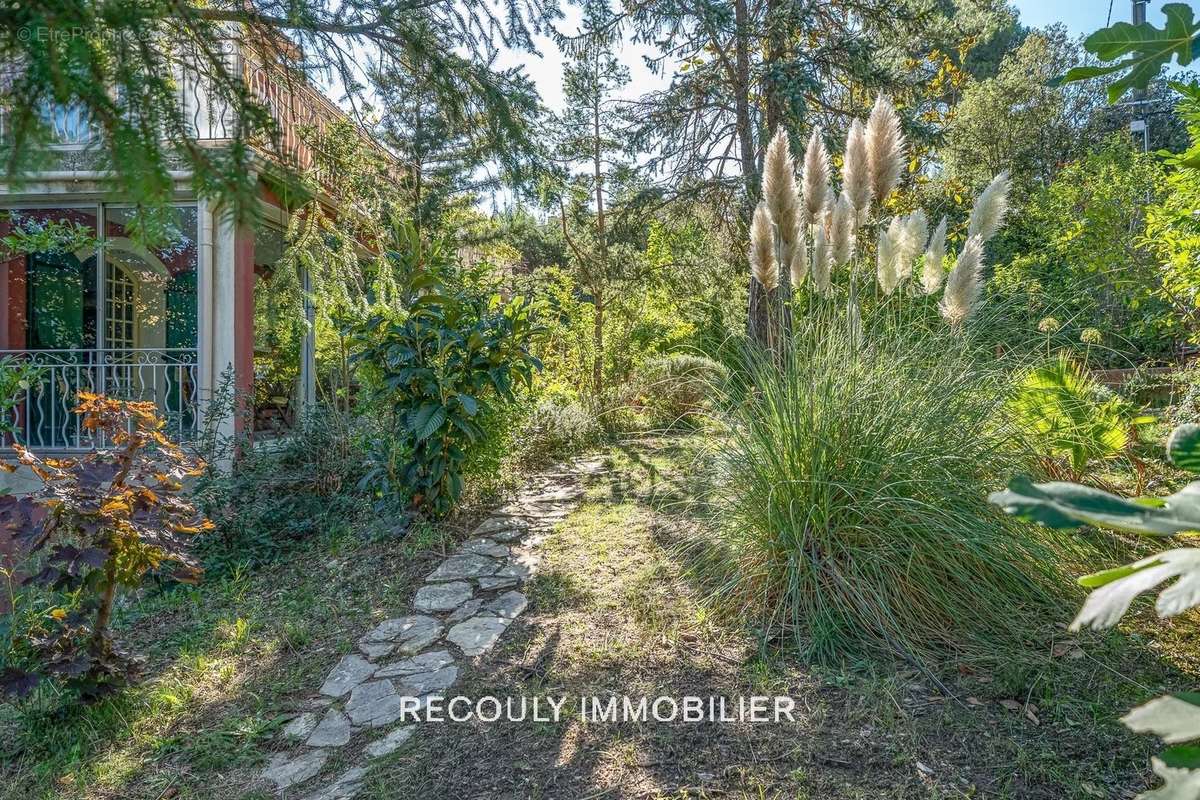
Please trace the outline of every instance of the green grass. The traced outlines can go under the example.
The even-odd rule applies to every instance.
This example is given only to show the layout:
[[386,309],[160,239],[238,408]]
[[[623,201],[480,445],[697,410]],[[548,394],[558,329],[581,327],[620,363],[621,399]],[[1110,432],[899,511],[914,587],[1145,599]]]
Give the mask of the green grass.
[[750,358],[745,386],[729,391],[725,436],[716,437],[709,460],[716,465],[711,497],[719,521],[716,536],[702,535],[690,552],[718,605],[762,634],[819,661],[836,662],[865,653],[884,653],[927,666],[949,656],[1001,660],[1036,650],[1048,624],[1066,617],[1073,602],[1071,567],[1098,557],[1082,537],[1016,523],[987,505],[987,491],[1028,468],[1030,459],[1007,423],[1004,407],[1012,366],[976,350],[970,339],[937,327],[897,324],[881,309],[882,322],[856,343],[839,316],[818,315],[799,324],[794,346],[778,363]]
[[392,540],[372,542],[350,533],[311,538],[288,557],[251,572],[236,569],[200,585],[147,594],[126,605],[116,622],[117,637],[149,657],[147,679],[141,684],[89,707],[58,707],[57,698],[49,694],[19,708],[0,704],[0,798],[19,800],[116,797],[155,800],[168,790],[185,799],[266,798],[273,796],[257,777],[269,755],[284,745],[275,736],[290,714],[303,707],[330,667],[367,627],[406,608],[412,585],[437,558],[448,531],[430,528],[417,531],[403,545]]

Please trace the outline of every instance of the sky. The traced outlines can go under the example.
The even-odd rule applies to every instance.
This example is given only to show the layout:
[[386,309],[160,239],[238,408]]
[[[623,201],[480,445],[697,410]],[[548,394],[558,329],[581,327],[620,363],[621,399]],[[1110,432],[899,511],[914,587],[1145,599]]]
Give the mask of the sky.
[[[1131,21],[1131,0],[1108,0],[1010,0],[1020,12],[1023,23],[1032,27],[1040,27],[1058,22],[1064,23],[1073,34],[1086,34],[1105,26],[1111,6],[1111,22]],[[1147,21],[1160,27],[1165,21],[1160,9],[1164,3],[1160,0],[1151,0],[1147,10]]]

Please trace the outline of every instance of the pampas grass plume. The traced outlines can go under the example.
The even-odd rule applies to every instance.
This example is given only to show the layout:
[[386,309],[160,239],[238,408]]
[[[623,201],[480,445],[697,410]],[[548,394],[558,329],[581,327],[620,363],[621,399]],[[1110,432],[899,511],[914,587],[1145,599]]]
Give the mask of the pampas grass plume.
[[899,240],[896,254],[897,260],[897,273],[900,280],[905,280],[911,277],[915,259],[922,253],[928,234],[928,223],[926,213],[918,208],[904,219],[902,235]]
[[945,276],[943,264],[945,253],[946,235],[948,219],[944,216],[930,238],[924,257],[924,262],[921,277],[922,288],[927,295],[935,293],[940,287]]
[[830,294],[831,282],[830,254],[827,237],[823,227],[819,226],[815,230],[811,269],[814,286],[821,294],[826,295]]
[[899,117],[887,95],[879,94],[869,117],[866,128],[866,145],[872,191],[876,202],[881,206],[898,183],[904,162],[904,138],[901,130]]
[[830,237],[833,263],[838,266],[844,265],[853,258],[854,211],[852,203],[844,191],[839,197],[831,215],[830,228]]
[[780,125],[769,145],[765,158],[762,186],[762,194],[768,210],[778,229],[781,240],[784,246],[781,258],[786,259],[794,239],[796,229],[797,203],[795,184],[795,169],[787,134]]
[[892,294],[899,282],[899,276],[896,270],[896,242],[894,237],[900,232],[902,226],[898,222],[898,218],[893,218],[892,222],[887,229],[880,229],[877,251],[877,281],[885,294]]
[[988,241],[1000,227],[1008,210],[1008,196],[1011,186],[1011,182],[1008,171],[1003,171],[995,177],[977,198],[970,215],[968,227],[968,237],[979,236],[983,243]]
[[751,268],[754,276],[767,291],[773,290],[778,286],[779,272],[775,256],[774,235],[774,224],[765,202],[760,202],[756,208],[753,216],[750,233],[751,244],[750,255]]
[[942,315],[952,327],[959,327],[968,319],[977,307],[982,288],[983,242],[979,235],[969,237],[947,279],[943,296],[939,309]]
[[864,219],[869,210],[871,202],[871,184],[869,160],[866,141],[866,135],[861,121],[855,119],[848,132],[843,158],[843,190],[847,195],[860,222]]
[[812,224],[820,224],[820,216],[825,208],[829,191],[830,169],[829,156],[819,128],[813,131],[808,142],[805,154],[802,184],[802,191],[805,209],[808,218]]

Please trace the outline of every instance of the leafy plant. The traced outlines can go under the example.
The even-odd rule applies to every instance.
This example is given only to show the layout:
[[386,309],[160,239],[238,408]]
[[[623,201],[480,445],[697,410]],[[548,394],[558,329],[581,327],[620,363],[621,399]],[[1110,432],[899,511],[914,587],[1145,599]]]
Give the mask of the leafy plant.
[[[1200,531],[1200,480],[1165,498],[1152,497],[1124,498],[1093,488],[1071,483],[1034,483],[1027,477],[1014,478],[1007,490],[993,493],[989,499],[1011,515],[1055,529],[1071,529],[1086,525],[1164,537]],[[1177,580],[1160,593],[1155,607],[1160,617],[1170,617],[1200,604],[1200,548],[1181,548],[1166,551],[1130,564],[1080,577],[1079,584],[1093,590],[1072,623],[1071,629],[1112,627],[1122,618],[1135,598],[1166,581]],[[1181,744],[1200,739],[1200,694],[1184,692],[1160,697],[1128,712],[1121,720],[1134,731],[1154,733],[1173,746],[1153,760],[1153,770],[1167,782],[1161,788],[1139,795],[1147,800],[1192,800],[1200,786],[1200,746]],[[1168,456],[1178,468],[1200,474],[1200,425],[1190,424],[1177,427],[1167,442]]]
[[536,468],[545,466],[557,460],[569,457],[597,444],[602,434],[600,426],[594,415],[582,404],[549,400],[543,400],[532,409],[516,436],[516,444],[520,460],[525,466]]
[[384,426],[325,407],[302,416],[287,436],[266,446],[252,446],[240,439],[229,444],[240,453],[227,470],[208,470],[197,482],[194,496],[215,524],[215,530],[200,542],[199,552],[209,570],[221,574],[275,559],[309,540],[330,533],[340,533],[366,520],[373,506],[359,484],[374,464],[375,443],[389,438]]
[[530,303],[520,296],[505,302],[499,295],[446,281],[443,269],[427,269],[408,273],[403,291],[408,300],[406,311],[397,318],[374,316],[356,331],[356,363],[369,365],[380,401],[388,404],[411,453],[402,474],[415,508],[438,516],[447,512],[463,491],[462,468],[469,447],[484,436],[479,417],[490,409],[492,398],[515,400],[514,390],[521,385],[529,386],[540,363],[529,349],[539,330],[532,317]]
[[169,577],[186,583],[198,580],[202,571],[188,549],[192,536],[212,527],[181,494],[185,478],[199,474],[204,464],[187,455],[161,432],[164,425],[152,403],[126,402],[81,392],[77,412],[87,433],[101,437],[111,445],[75,459],[42,459],[20,445],[14,446],[21,464],[29,467],[44,485],[28,496],[0,496],[0,525],[27,553],[45,553],[42,570],[25,581],[61,593],[71,600],[72,608],[54,608],[9,648],[25,654],[28,666],[15,665],[7,653],[0,688],[4,694],[27,695],[44,678],[57,678],[89,700],[118,688],[136,676],[140,662],[116,646],[109,633],[109,624],[118,586],[137,586],[150,570],[162,572],[169,563]]
[[36,384],[45,371],[43,367],[5,355],[0,361],[0,434],[13,433],[16,429],[12,413],[20,404],[23,398],[23,394]]
[[706,403],[712,396],[712,386],[722,386],[729,377],[729,371],[724,365],[702,356],[689,354],[675,354],[649,360],[640,372],[637,388],[640,403],[649,409],[657,422],[669,427],[701,414],[706,410]]
[[1152,422],[1155,418],[1139,414],[1134,406],[1096,382],[1083,368],[1062,352],[1052,360],[1029,371],[1021,381],[1007,407],[1017,427],[1030,435],[1036,449],[1046,457],[1048,467],[1057,472],[1055,461],[1063,457],[1069,461],[1071,476],[1078,480],[1090,462],[1118,457],[1129,445],[1137,427]]

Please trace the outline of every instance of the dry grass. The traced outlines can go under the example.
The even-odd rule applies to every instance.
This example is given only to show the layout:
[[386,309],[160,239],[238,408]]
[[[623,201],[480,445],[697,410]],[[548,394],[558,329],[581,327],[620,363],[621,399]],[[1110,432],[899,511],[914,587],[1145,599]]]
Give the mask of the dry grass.
[[[755,639],[712,615],[671,555],[676,542],[696,520],[662,510],[680,507],[694,452],[692,446],[660,442],[613,452],[614,472],[545,544],[544,570],[530,587],[531,607],[508,634],[497,652],[467,672],[457,690],[466,696],[568,696],[567,709],[576,708],[579,696],[787,694],[798,702],[794,724],[586,724],[573,714],[556,723],[426,724],[419,739],[372,771],[370,800],[406,796],[437,798],[790,798],[852,799],[984,797],[1035,799],[1121,797],[1144,786],[1149,742],[1126,733],[1115,721],[1115,713],[1154,687],[1187,685],[1195,664],[1158,660],[1166,640],[1151,651],[1125,647],[1120,638],[1056,641],[1059,655],[1051,667],[961,673],[952,663],[936,679],[895,667],[864,662],[819,671],[807,668],[791,656],[761,650]],[[1156,631],[1179,643],[1194,633],[1194,622],[1174,632]]]

